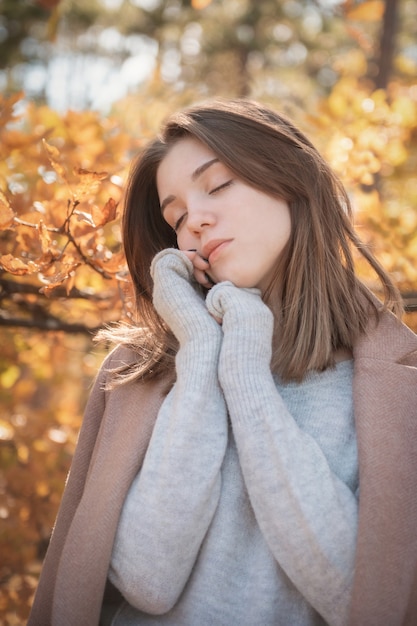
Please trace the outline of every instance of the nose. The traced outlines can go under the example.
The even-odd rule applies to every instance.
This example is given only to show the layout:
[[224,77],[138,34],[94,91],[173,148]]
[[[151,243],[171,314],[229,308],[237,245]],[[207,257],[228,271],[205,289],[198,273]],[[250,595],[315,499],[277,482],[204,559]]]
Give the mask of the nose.
[[187,214],[188,212],[186,223],[187,227],[190,231],[194,233],[198,233],[206,227],[214,224],[216,220],[214,212],[207,207],[204,203],[189,203],[187,210]]

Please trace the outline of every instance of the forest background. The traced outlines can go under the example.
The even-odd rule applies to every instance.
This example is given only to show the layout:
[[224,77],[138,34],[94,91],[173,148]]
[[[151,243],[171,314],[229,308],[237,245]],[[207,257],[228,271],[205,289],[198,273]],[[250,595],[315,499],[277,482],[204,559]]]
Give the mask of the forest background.
[[[12,625],[25,623],[67,474],[91,383],[108,348],[93,343],[94,332],[105,324],[132,318],[130,287],[121,247],[119,218],[124,185],[130,161],[171,110],[213,96],[241,96],[259,99],[291,116],[311,138],[339,174],[351,194],[359,233],[399,284],[406,306],[405,322],[417,331],[417,0],[188,0],[0,0],[0,342],[0,624]],[[373,289],[375,277],[358,268]]]

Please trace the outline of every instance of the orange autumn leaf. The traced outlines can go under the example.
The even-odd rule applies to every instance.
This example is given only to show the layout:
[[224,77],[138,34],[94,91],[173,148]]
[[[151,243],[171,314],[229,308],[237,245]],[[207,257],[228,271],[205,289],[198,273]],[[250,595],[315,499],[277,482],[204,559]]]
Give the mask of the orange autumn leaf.
[[118,274],[124,267],[126,263],[124,254],[121,250],[120,252],[113,253],[110,258],[102,259],[96,257],[94,261],[95,265],[100,268],[104,270],[108,274]]
[[118,204],[113,198],[109,198],[104,206],[105,207],[100,208],[94,205],[91,212],[94,223],[97,227],[102,226],[116,219],[117,213],[117,208]]
[[91,234],[91,233],[96,231],[96,227],[90,215],[87,212],[83,215],[79,215],[75,213],[78,221],[76,223],[72,223],[71,228],[72,234],[77,240]]
[[39,232],[39,237],[41,244],[42,251],[44,254],[51,251],[52,241],[49,233],[46,226],[42,220],[40,220],[37,226],[38,234]]
[[53,290],[62,285],[68,277],[66,276],[60,280],[53,284],[46,285],[39,290],[40,292],[41,293],[47,297],[51,297]]
[[4,270],[12,274],[17,275],[24,275],[35,272],[38,268],[36,264],[32,262],[26,263],[20,259],[15,257],[11,254],[7,254],[0,257],[0,264]]
[[59,269],[58,266],[54,267],[52,272],[43,272],[39,277],[44,286],[40,290],[40,292],[49,297],[54,289],[66,283],[70,279],[72,284],[72,276],[81,263],[74,260],[75,261],[62,264]]
[[86,170],[82,168],[75,167],[72,172],[78,177],[78,181],[74,187],[73,185],[73,191],[74,197],[78,200],[83,197],[96,194],[100,186],[102,181],[108,177],[108,172],[98,172]]
[[75,169],[74,167],[74,173],[82,177],[87,177],[87,178],[90,182],[92,181],[96,181],[96,180],[100,181],[104,179],[108,176],[108,172],[98,172],[87,170],[80,168],[76,167]]
[[10,205],[6,197],[2,191],[0,191],[0,230],[5,230],[9,228],[13,225],[15,214]]

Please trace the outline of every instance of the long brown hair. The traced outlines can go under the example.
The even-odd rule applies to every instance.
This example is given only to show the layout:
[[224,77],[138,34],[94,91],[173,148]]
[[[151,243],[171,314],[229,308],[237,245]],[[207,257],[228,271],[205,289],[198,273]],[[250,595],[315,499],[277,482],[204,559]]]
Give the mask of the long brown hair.
[[290,208],[292,227],[291,237],[279,261],[274,278],[264,298],[274,313],[276,321],[272,369],[286,380],[301,380],[309,369],[322,370],[334,364],[334,352],[339,349],[351,349],[358,335],[366,329],[371,313],[378,314],[374,298],[355,274],[352,250],[356,248],[374,270],[383,287],[386,307],[401,314],[400,295],[386,272],[358,237],[353,226],[350,200],[342,184],[308,138],[287,118],[258,103],[247,100],[217,101],[192,107],[172,115],[165,124],[160,135],[144,149],[132,166],[126,192],[123,222],[123,237],[125,252],[135,292],[138,326],[110,331],[115,339],[128,344],[141,355],[133,371],[121,373],[128,379],[138,376],[152,377],[172,368],[178,343],[152,307],[152,281],[149,270],[153,256],[163,248],[176,246],[175,234],[162,217],[156,185],[156,175],[159,164],[172,146],[183,137],[192,136],[208,146],[237,177],[259,190],[285,200]]

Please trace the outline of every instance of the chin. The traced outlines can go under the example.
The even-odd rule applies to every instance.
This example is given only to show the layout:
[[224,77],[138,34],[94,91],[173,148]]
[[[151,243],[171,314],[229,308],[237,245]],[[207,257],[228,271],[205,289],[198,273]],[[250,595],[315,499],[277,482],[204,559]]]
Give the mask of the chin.
[[[216,278],[216,283],[222,282],[226,282],[227,281],[233,283],[236,287],[241,288],[251,288],[255,286],[255,285],[247,280],[231,275],[227,276],[223,276],[218,278]],[[215,278],[214,275],[213,278]]]
[[208,272],[212,279],[217,283],[224,282],[228,281],[232,283],[237,287],[242,288],[253,288],[258,286],[259,281],[256,280],[255,277],[251,277],[246,275],[242,275],[241,268],[236,267],[234,268],[229,268],[229,271],[225,268],[221,271],[216,272],[212,270]]

